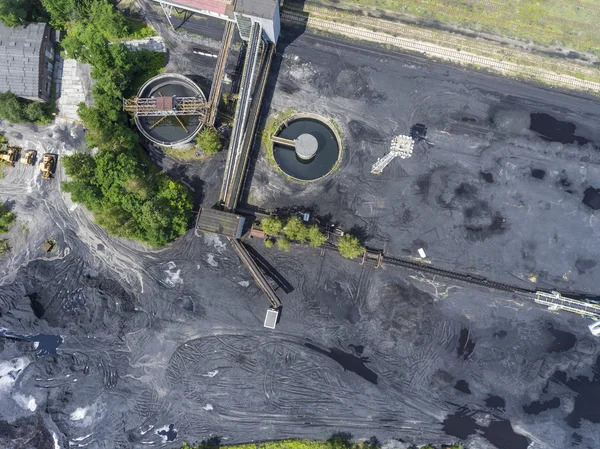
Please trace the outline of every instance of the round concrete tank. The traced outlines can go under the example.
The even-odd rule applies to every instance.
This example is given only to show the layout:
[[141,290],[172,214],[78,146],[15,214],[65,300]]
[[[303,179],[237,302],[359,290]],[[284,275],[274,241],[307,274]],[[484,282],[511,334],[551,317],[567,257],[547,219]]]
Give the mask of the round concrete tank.
[[[190,143],[197,135],[204,125],[203,117],[199,115],[157,116],[140,116],[135,114],[135,122],[142,135],[155,144],[166,147],[179,147]],[[198,85],[183,75],[169,73],[159,75],[147,81],[140,89],[137,96],[141,98],[160,97],[200,97],[206,102],[206,97]]]

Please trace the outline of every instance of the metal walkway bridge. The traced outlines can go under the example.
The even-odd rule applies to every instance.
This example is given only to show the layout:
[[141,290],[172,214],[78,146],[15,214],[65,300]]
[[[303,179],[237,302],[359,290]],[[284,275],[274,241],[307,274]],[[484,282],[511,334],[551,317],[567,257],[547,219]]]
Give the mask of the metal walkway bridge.
[[[237,107],[236,108],[224,176],[219,199],[225,211],[233,211],[236,207],[243,178],[250,146],[253,140],[256,123],[271,58],[271,52],[265,51],[265,43],[262,39],[262,26],[257,22],[253,22],[251,29],[243,70]],[[255,83],[258,77],[262,77],[261,83]],[[265,59],[268,64],[265,68]],[[265,53],[269,53],[268,58]]]
[[139,116],[165,116],[202,115],[206,114],[207,104],[203,97],[186,97],[164,96],[144,98],[138,97],[127,99],[123,99],[123,109],[128,112],[133,113]]

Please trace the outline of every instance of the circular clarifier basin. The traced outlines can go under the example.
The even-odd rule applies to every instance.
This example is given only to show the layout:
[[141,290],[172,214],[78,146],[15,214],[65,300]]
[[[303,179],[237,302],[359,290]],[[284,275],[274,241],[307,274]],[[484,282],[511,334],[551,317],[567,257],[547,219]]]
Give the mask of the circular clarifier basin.
[[[159,145],[170,147],[174,147],[186,145],[194,139],[203,126],[203,119],[197,115],[184,115],[163,117],[159,116],[136,116],[135,121],[141,133],[149,140]],[[171,96],[182,97],[202,97],[205,101],[205,96],[199,87],[191,80],[184,76],[176,74],[161,74],[145,83],[138,92],[138,97],[145,98],[153,97],[157,98],[161,96],[167,97]]]
[[274,143],[273,150],[274,159],[281,170],[292,178],[304,181],[311,181],[321,178],[331,172],[338,162],[340,155],[340,147],[335,134],[330,127],[323,122],[312,118],[293,119],[282,128],[276,136],[295,141],[295,148],[288,146]]

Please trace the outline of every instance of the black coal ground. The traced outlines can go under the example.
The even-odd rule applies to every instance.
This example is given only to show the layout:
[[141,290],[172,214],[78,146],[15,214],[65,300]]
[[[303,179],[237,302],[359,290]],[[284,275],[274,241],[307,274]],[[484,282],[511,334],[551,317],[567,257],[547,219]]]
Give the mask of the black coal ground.
[[[337,431],[349,431],[355,436],[439,444],[465,436],[472,448],[520,448],[529,442],[540,448],[600,446],[596,406],[586,400],[598,394],[598,344],[587,331],[586,319],[546,311],[525,298],[445,282],[391,267],[376,269],[360,266],[333,253],[296,247],[290,254],[255,247],[294,288],[289,294],[279,291],[285,307],[276,332],[262,328],[267,302],[224,240],[215,236],[195,237],[192,232],[161,252],[105,236],[91,221],[90,215],[58,193],[58,179],[42,184],[28,168],[18,167],[0,182],[0,194],[31,227],[26,238],[17,226],[11,233],[13,252],[1,262],[0,327],[22,336],[61,335],[57,355],[40,355],[34,341],[0,338],[0,394],[2,398],[0,447],[10,447],[35,435],[40,447],[110,448],[169,447],[217,435],[227,442],[297,437],[327,437]],[[589,142],[598,142],[598,108],[593,102],[442,66],[352,49],[305,35],[287,48],[277,82],[296,86],[294,97],[277,88],[271,106],[277,110],[292,105],[335,118],[345,134],[346,151],[339,171],[317,185],[297,186],[282,180],[261,158],[250,184],[249,203],[267,207],[314,204],[347,226],[364,226],[370,244],[397,255],[413,254],[420,246],[437,265],[476,270],[498,280],[527,285],[531,274],[543,285],[597,294],[595,212],[581,203],[586,186],[600,186],[595,152]],[[420,142],[410,160],[394,161],[379,178],[369,174],[371,163],[384,154],[393,135],[407,132],[413,122],[427,123],[432,146]],[[586,145],[549,143],[528,130],[529,113],[544,112],[578,125],[576,134],[589,140]],[[209,205],[216,190],[213,166],[196,170]],[[525,413],[524,406],[557,398],[561,403],[536,415]],[[59,252],[43,256],[38,247],[50,235],[57,239]],[[365,82],[354,90],[334,86],[336,81]],[[547,172],[543,180],[531,176],[532,168]],[[453,387],[467,384],[470,395]],[[564,178],[575,193],[564,192]]]

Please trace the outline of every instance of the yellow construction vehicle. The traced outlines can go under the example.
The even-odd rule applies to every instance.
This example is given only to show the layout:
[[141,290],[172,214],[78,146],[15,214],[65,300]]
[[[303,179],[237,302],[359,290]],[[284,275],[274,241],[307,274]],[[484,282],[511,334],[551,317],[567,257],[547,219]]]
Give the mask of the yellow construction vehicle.
[[17,161],[19,154],[19,149],[15,147],[8,147],[6,151],[0,154],[0,160],[6,161],[8,165],[14,166],[16,161]]
[[26,165],[30,166],[34,164],[36,154],[36,150],[27,150],[25,151],[25,155],[24,157],[20,159],[20,162]]
[[50,153],[45,153],[43,157],[42,161],[40,165],[40,170],[42,173],[42,178],[47,179],[51,178],[54,171],[55,171],[57,159],[57,155]]

